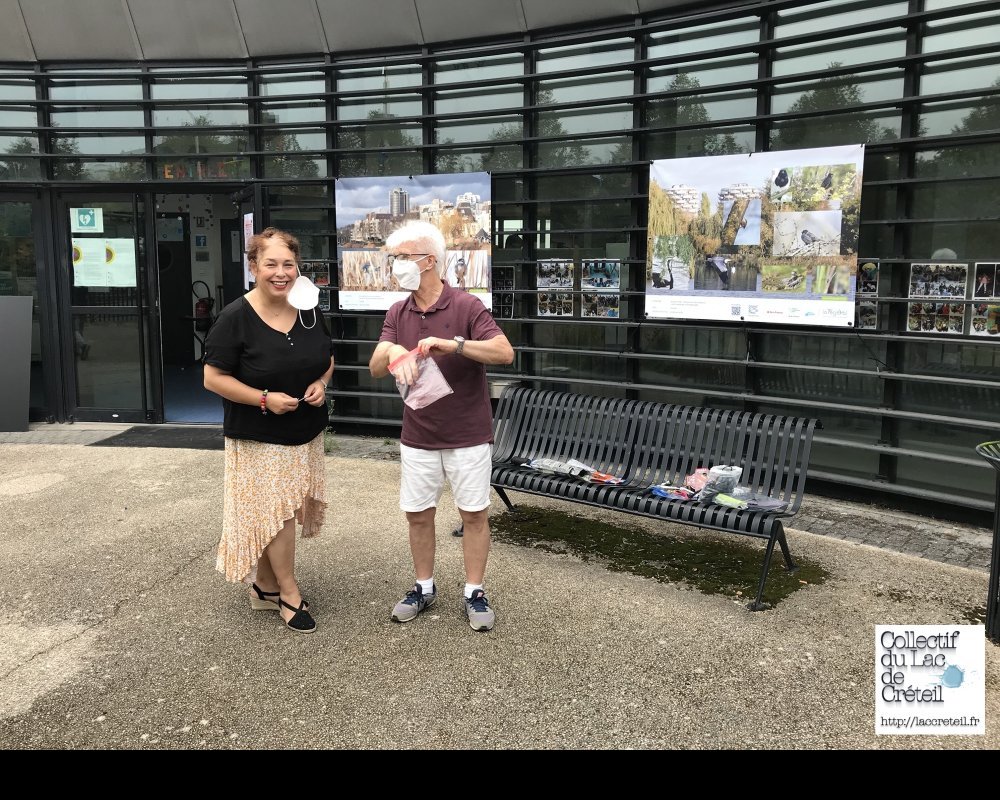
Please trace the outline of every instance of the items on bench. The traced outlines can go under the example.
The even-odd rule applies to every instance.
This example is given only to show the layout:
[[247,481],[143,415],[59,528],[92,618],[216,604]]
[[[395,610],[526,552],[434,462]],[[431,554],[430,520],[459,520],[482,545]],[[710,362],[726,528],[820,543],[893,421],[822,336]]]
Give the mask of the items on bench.
[[563,462],[552,459],[534,459],[522,465],[526,467],[548,473],[569,475],[591,483],[614,484],[621,483],[621,479],[609,474],[603,473],[587,465],[573,459]]
[[[502,393],[495,415],[492,484],[507,507],[514,510],[505,489],[545,496],[762,539],[767,542],[755,600],[749,606],[753,611],[763,608],[762,596],[775,544],[780,547],[788,570],[795,570],[781,520],[794,514],[801,504],[813,434],[820,423],[815,419],[573,394],[511,386]],[[708,486],[712,477],[708,464],[742,470],[730,492],[712,492],[715,502],[671,496],[689,477],[703,475]],[[619,480],[616,484],[592,483],[566,473],[541,471],[525,465],[548,459],[565,464],[575,461]]]

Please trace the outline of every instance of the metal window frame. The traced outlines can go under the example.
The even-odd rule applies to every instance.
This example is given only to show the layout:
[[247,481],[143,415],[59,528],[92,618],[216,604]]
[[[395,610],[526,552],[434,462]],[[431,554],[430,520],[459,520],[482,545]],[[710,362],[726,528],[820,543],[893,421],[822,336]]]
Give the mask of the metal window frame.
[[[948,344],[987,348],[992,343],[968,337],[939,338],[906,332],[905,257],[912,232],[917,224],[998,222],[998,216],[917,219],[912,216],[915,189],[959,182],[999,180],[1000,175],[916,177],[916,157],[923,150],[1000,143],[1000,129],[921,137],[916,121],[929,104],[1000,96],[996,88],[921,95],[920,75],[938,62],[958,58],[994,62],[994,44],[923,53],[920,42],[928,24],[962,17],[1000,9],[997,0],[926,11],[921,0],[910,0],[905,14],[782,37],[780,14],[802,6],[792,0],[763,0],[743,4],[661,11],[605,23],[450,44],[351,53],[192,62],[37,63],[27,72],[22,65],[0,65],[15,77],[35,81],[35,100],[9,102],[35,110],[39,153],[7,158],[39,160],[43,176],[29,182],[0,182],[0,189],[79,189],[87,183],[55,180],[53,169],[60,161],[82,159],[143,162],[145,192],[171,191],[179,182],[156,178],[155,137],[190,131],[247,136],[246,151],[210,155],[246,157],[263,221],[269,218],[271,190],[290,185],[329,185],[328,201],[293,208],[332,211],[332,195],[344,159],[382,151],[378,148],[339,148],[338,132],[378,122],[337,118],[342,101],[408,98],[420,101],[420,114],[392,118],[392,124],[413,125],[420,133],[420,144],[383,148],[386,152],[417,157],[425,173],[432,173],[439,154],[471,152],[496,143],[490,139],[449,144],[434,143],[435,129],[442,123],[506,116],[523,118],[523,135],[502,144],[521,148],[522,168],[493,171],[494,180],[519,180],[523,198],[494,204],[520,207],[523,250],[502,263],[514,271],[514,323],[525,338],[511,369],[490,371],[494,377],[544,383],[554,380],[539,373],[540,358],[613,357],[623,359],[623,380],[569,379],[571,385],[613,388],[635,398],[650,392],[695,394],[750,408],[768,405],[854,411],[881,419],[880,439],[874,444],[842,442],[831,436],[828,443],[879,453],[879,473],[870,485],[907,497],[913,487],[895,485],[898,459],[919,456],[941,463],[979,464],[975,461],[900,444],[899,422],[913,419],[993,432],[1000,423],[899,410],[907,385],[931,384],[978,389],[1000,388],[1000,378],[917,374],[904,370],[908,348]],[[866,186],[896,188],[891,217],[861,219],[861,226],[890,226],[890,252],[878,253],[889,294],[873,299],[890,323],[877,331],[835,331],[700,321],[647,320],[643,317],[648,139],[653,136],[703,129],[704,124],[650,125],[650,104],[731,94],[736,91],[754,94],[755,114],[711,121],[711,128],[753,127],[755,150],[766,150],[772,132],[781,122],[885,111],[900,115],[900,138],[868,144],[868,152],[898,154],[895,177],[864,182]],[[620,231],[628,243],[619,320],[533,318],[533,274],[540,235],[560,234],[580,238]],[[692,27],[730,24],[735,20],[758,25],[756,40],[728,48],[720,58],[755,58],[757,74],[745,80],[690,89],[649,91],[650,77],[658,70],[720,60],[691,52],[649,56],[655,37]],[[902,96],[822,111],[774,113],[771,99],[781,87],[839,76],[876,75],[881,71],[903,78]],[[764,369],[874,378],[881,382],[872,406],[768,396],[757,379]],[[850,41],[883,34],[905,40],[904,57],[776,76],[772,73],[780,49],[820,50],[829,37]],[[788,334],[836,343],[853,337],[885,348],[872,369],[756,360],[769,336]],[[742,359],[643,352],[644,332],[680,327],[741,334],[747,351]],[[325,147],[295,152],[306,159],[325,159],[326,173],[313,179],[264,178],[264,163],[276,152],[264,149],[265,137],[305,128],[325,133]],[[651,385],[640,380],[641,365],[651,359],[738,368],[743,380],[725,389]],[[539,148],[548,143],[582,144],[620,137],[630,152],[629,161],[550,168],[539,165]],[[584,202],[599,212],[601,204],[628,204],[628,225],[556,229],[539,225],[542,207]],[[599,111],[611,107],[631,106],[632,124],[628,130],[542,135],[541,115]],[[549,81],[597,80],[610,73],[630,76],[630,94],[539,105],[538,91]],[[51,133],[77,135],[102,132],[144,137],[145,154],[121,155],[52,152]],[[198,127],[152,125],[154,110],[235,105],[248,108],[248,123]],[[117,83],[136,81],[142,88],[141,100],[71,101],[47,96],[56,79]],[[615,39],[631,57],[616,63],[547,70],[539,67],[544,50],[598,45]],[[520,86],[519,108],[435,112],[438,93]],[[580,175],[622,175],[628,189],[586,198],[538,198],[540,181]],[[91,109],[140,108],[143,125],[111,129],[91,126],[58,127],[51,124],[52,114],[65,107]],[[152,99],[152,82],[183,79],[195,82],[245,80],[246,97]],[[440,61],[471,61],[483,55],[521,61],[519,74],[434,83]],[[624,329],[624,349],[606,351],[542,344],[545,326],[558,330]],[[337,90],[348,72],[401,68],[414,72],[419,85]],[[304,102],[323,106],[314,122],[263,122],[262,113],[270,104]],[[262,87],[265,80],[299,74],[323,81],[323,92],[268,95]],[[332,312],[340,345],[375,345],[352,335],[353,320],[379,316],[370,312]],[[394,396],[388,392],[334,386],[334,396],[383,400]],[[398,425],[400,419],[365,416],[361,411],[334,418],[351,424]],[[329,238],[330,258],[312,260],[329,262],[335,292],[336,230],[303,232]],[[363,372],[365,364],[347,364],[338,369],[347,374]],[[232,178],[198,181],[208,191]],[[957,497],[952,501],[975,505],[983,499]],[[842,476],[844,485],[866,485],[851,476]],[[0,133],[26,131],[20,127],[0,127]]]

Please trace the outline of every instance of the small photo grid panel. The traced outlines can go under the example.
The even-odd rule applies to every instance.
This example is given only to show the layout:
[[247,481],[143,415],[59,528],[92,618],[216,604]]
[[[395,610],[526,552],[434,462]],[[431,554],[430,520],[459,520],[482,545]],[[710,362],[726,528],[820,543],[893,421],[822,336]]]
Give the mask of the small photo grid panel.
[[325,262],[311,262],[305,261],[301,263],[301,274],[311,280],[313,284],[320,288],[318,306],[319,310],[323,312],[327,312],[331,311],[330,272],[329,264]]
[[538,316],[558,316],[562,317],[566,316],[573,317],[573,297],[572,293],[564,292],[538,292],[537,309]]
[[960,335],[965,332],[965,304],[947,302],[951,300],[964,300],[966,296],[969,270],[968,264],[959,263],[933,264],[915,263],[911,265],[908,297],[920,301],[908,303],[907,331],[914,333],[925,333]]
[[878,307],[877,302],[863,298],[858,298],[856,308],[856,319],[855,328],[865,330],[873,330],[877,328],[878,318]]
[[996,263],[976,262],[975,267],[973,290],[973,299],[1000,299],[1000,289],[997,282],[1000,277],[1000,264]]
[[1000,338],[1000,299],[994,303],[973,303],[970,335],[979,336]]
[[962,334],[964,330],[965,305],[961,303],[935,302],[909,303],[907,326],[908,332],[923,333],[954,334]]
[[309,278],[317,287],[326,287],[330,286],[330,273],[329,264],[322,262],[302,262],[301,267],[301,274]]
[[514,267],[500,267],[494,266],[492,270],[493,294],[493,306],[492,311],[494,318],[503,319],[512,319],[514,307]]
[[869,330],[878,329],[878,305],[875,299],[878,295],[879,277],[879,262],[875,260],[860,260],[858,270],[856,300],[856,316],[855,325],[856,329]]
[[574,284],[573,278],[574,264],[572,260],[564,259],[538,261],[536,267],[536,286],[537,290],[548,289],[562,289],[572,291]]
[[618,292],[584,292],[581,297],[582,307],[582,317],[587,318],[619,318],[620,304],[620,296]]
[[879,262],[876,260],[865,260],[860,262],[858,270],[857,296],[877,296],[879,283]]
[[1000,263],[988,262],[977,262],[974,266],[973,289],[973,300],[969,333],[974,336],[993,337],[1000,338],[1000,282]]
[[964,299],[966,295],[966,289],[968,274],[968,264],[962,263],[934,264],[920,263],[912,263],[911,268],[909,286],[909,298],[943,298]]
[[583,260],[581,267],[581,290],[585,292],[590,291],[599,291],[620,290],[621,271],[621,261],[617,259],[605,259],[603,260]]

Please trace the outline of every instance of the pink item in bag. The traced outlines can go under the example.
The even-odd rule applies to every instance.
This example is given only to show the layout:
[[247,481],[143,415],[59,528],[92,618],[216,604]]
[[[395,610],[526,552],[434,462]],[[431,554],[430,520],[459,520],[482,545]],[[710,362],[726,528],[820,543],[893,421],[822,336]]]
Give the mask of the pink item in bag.
[[683,484],[696,492],[700,492],[705,486],[709,478],[709,470],[706,468],[696,468],[692,474],[686,476]]
[[[415,410],[420,409],[453,392],[453,391],[434,360],[420,354],[419,348],[415,348],[403,356],[401,356],[388,365],[388,369],[396,379],[397,388],[405,404]],[[406,371],[402,369],[405,365],[410,365],[416,376],[412,384],[407,384],[404,377]]]

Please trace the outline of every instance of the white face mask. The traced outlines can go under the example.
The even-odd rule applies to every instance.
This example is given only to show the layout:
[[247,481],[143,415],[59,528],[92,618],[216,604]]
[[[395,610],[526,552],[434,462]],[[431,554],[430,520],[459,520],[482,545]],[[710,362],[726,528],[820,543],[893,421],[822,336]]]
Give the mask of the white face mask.
[[[392,273],[401,288],[407,291],[413,291],[419,288],[420,284],[420,276],[422,273],[416,261],[411,260],[395,259],[393,262]],[[428,257],[422,256],[420,260]]]
[[319,288],[313,284],[309,278],[303,275],[299,275],[296,279],[288,294],[288,303],[298,310],[307,310],[315,308],[318,304],[319,298]]

